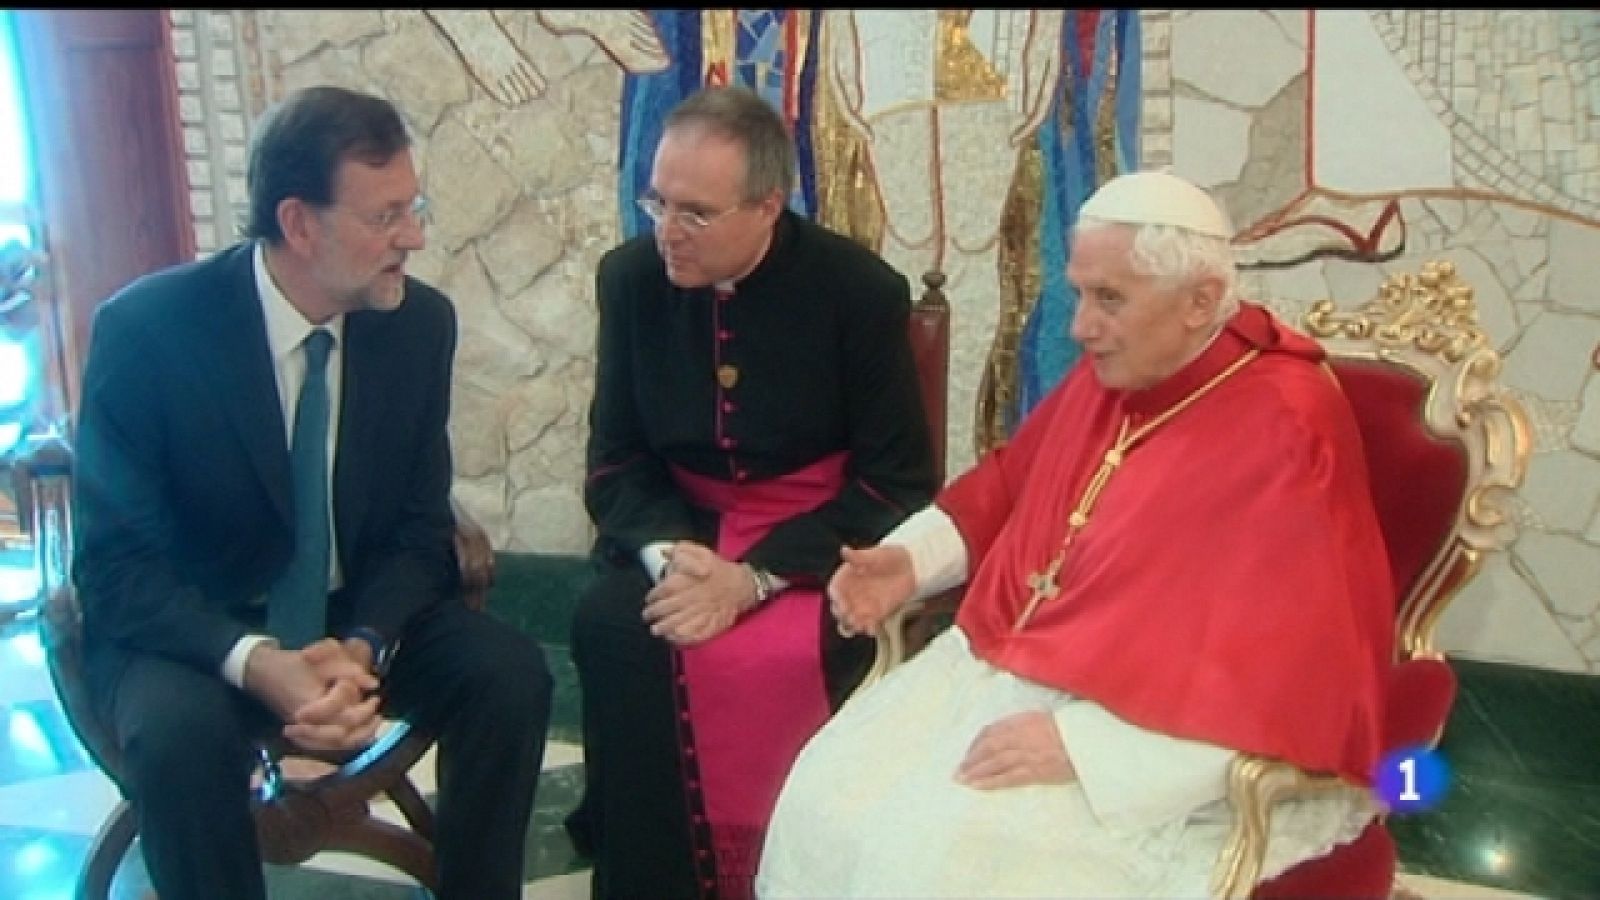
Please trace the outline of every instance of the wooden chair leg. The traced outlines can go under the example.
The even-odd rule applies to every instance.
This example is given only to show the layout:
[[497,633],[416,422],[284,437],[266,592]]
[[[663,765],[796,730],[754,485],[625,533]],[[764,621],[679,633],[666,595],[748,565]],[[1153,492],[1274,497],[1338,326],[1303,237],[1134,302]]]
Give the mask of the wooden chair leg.
[[112,886],[120,865],[127,856],[138,829],[137,816],[132,806],[124,800],[119,802],[102,824],[90,847],[79,877],[76,893],[77,900],[108,900]]
[[385,793],[401,812],[413,831],[431,843],[435,840],[434,819],[432,811],[410,778],[405,778],[386,789]]
[[330,851],[351,853],[369,859],[381,861],[402,871],[430,891],[437,891],[436,868],[432,845],[408,829],[377,818],[370,818],[346,827],[336,826],[329,836],[326,849]]

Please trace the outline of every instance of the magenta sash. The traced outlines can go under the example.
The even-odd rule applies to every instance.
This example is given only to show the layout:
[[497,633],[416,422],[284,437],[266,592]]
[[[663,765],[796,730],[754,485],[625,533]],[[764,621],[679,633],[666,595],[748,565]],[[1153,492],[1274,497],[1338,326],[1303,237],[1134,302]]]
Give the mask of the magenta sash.
[[[805,743],[829,716],[820,649],[821,590],[788,588],[737,621],[735,626],[712,640],[676,651],[678,689],[685,761],[698,864],[705,862],[703,840],[709,826],[710,850],[715,856],[717,895],[722,898],[750,898],[766,827],[787,773]],[[842,484],[846,455],[841,452],[776,480],[753,485],[724,482],[674,468],[674,477],[695,503],[719,511],[721,526],[714,549],[725,559],[735,560],[780,522],[818,507],[836,495]],[[705,888],[705,865],[698,865]]]

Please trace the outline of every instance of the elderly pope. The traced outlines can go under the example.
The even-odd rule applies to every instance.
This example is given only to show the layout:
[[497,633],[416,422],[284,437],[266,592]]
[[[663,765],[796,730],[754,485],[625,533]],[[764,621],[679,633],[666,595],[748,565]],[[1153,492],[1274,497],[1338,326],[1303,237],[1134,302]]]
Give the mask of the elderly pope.
[[874,547],[848,548],[827,592],[842,629],[865,633],[908,600],[966,584],[956,623],[908,663],[857,694],[809,741],[785,781],[766,842],[757,888],[761,897],[1202,896],[1230,824],[1224,786],[1230,758],[1243,751],[1342,775],[1350,787],[1291,805],[1275,817],[1263,874],[1266,878],[1358,837],[1376,811],[1367,791],[1380,749],[1382,673],[1390,656],[1394,599],[1356,423],[1316,344],[1237,295],[1228,219],[1205,191],[1167,172],[1137,172],[1110,180],[1082,206],[1066,273],[1080,296],[1070,330],[1084,352],[1079,363],[1015,433]]

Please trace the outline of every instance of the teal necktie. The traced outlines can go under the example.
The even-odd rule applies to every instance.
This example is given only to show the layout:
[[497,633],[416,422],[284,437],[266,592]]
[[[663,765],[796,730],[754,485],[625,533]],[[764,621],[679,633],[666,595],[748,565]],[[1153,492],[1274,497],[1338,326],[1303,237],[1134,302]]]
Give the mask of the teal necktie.
[[326,375],[327,361],[333,339],[329,332],[317,328],[304,340],[307,368],[296,409],[290,448],[294,526],[294,551],[289,565],[271,591],[268,604],[268,630],[285,649],[297,649],[325,637],[330,544],[327,461],[329,409]]

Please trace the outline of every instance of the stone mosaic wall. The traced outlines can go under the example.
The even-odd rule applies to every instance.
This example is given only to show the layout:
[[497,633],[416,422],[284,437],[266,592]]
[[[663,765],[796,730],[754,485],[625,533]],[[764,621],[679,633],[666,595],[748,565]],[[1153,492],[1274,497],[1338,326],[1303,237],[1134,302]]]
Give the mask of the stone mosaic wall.
[[[1353,305],[1371,296],[1387,271],[1416,271],[1425,259],[1450,258],[1474,285],[1485,327],[1506,357],[1505,379],[1536,419],[1537,453],[1519,500],[1521,538],[1459,600],[1440,627],[1446,649],[1473,657],[1600,673],[1600,383],[1591,357],[1600,340],[1600,287],[1592,273],[1600,248],[1600,18],[1593,13],[1427,11],[1347,14],[1369,18],[1312,20],[1306,11],[1143,12],[1143,162],[1168,166],[1218,191],[1243,231],[1249,291],[1291,319],[1325,295]],[[462,325],[453,420],[459,495],[505,550],[580,554],[592,536],[578,496],[593,359],[592,271],[598,256],[618,239],[614,193],[621,63],[603,36],[554,27],[535,12],[502,13],[496,20],[536,73],[521,92],[486,88],[483,73],[464,66],[459,30],[422,10],[362,11],[174,11],[173,24],[198,243],[205,252],[229,242],[241,203],[246,124],[270,99],[301,85],[327,81],[384,93],[402,107],[417,138],[417,157],[435,212],[429,247],[410,267],[454,297]],[[1316,230],[1318,218],[1347,222],[1354,237]],[[1421,174],[1394,190],[1380,183],[1396,171]],[[505,44],[478,48],[492,62]],[[981,346],[984,334],[957,337]]]
[[[1449,259],[1475,288],[1480,319],[1505,360],[1502,379],[1533,417],[1536,448],[1517,507],[1521,533],[1510,554],[1493,558],[1442,619],[1439,637],[1445,649],[1465,656],[1600,674],[1600,383],[1593,356],[1600,339],[1600,284],[1592,275],[1600,250],[1600,223],[1586,217],[1600,200],[1595,174],[1600,152],[1600,17],[1594,13],[1426,11],[1374,13],[1369,24],[1375,36],[1405,45],[1373,42],[1367,64],[1353,70],[1318,68],[1324,80],[1342,72],[1359,113],[1339,122],[1373,153],[1371,167],[1437,167],[1455,188],[1379,189],[1384,172],[1372,172],[1364,193],[1332,198],[1314,210],[1357,224],[1372,222],[1372,211],[1394,200],[1405,226],[1403,247],[1388,230],[1369,247],[1398,254],[1378,264],[1328,257],[1296,265],[1261,268],[1246,278],[1251,293],[1295,321],[1314,300],[1331,296],[1351,306],[1371,297],[1388,271],[1418,271],[1425,259]],[[1281,227],[1306,210],[1301,188],[1369,178],[1364,172],[1334,174],[1332,166],[1307,172],[1306,106],[1328,100],[1309,85],[1307,13],[1173,13],[1169,21],[1173,166],[1226,197],[1237,226],[1276,224],[1245,249],[1259,261],[1282,261],[1331,236],[1307,233],[1309,225]],[[1417,109],[1400,107],[1401,90],[1375,91],[1380,50],[1390,53],[1397,73],[1426,101]],[[1166,29],[1146,31],[1147,73],[1166,47]],[[1145,152],[1162,145],[1153,115],[1146,121]],[[1318,33],[1368,23],[1319,21]],[[1252,48],[1241,63],[1236,48]]]

